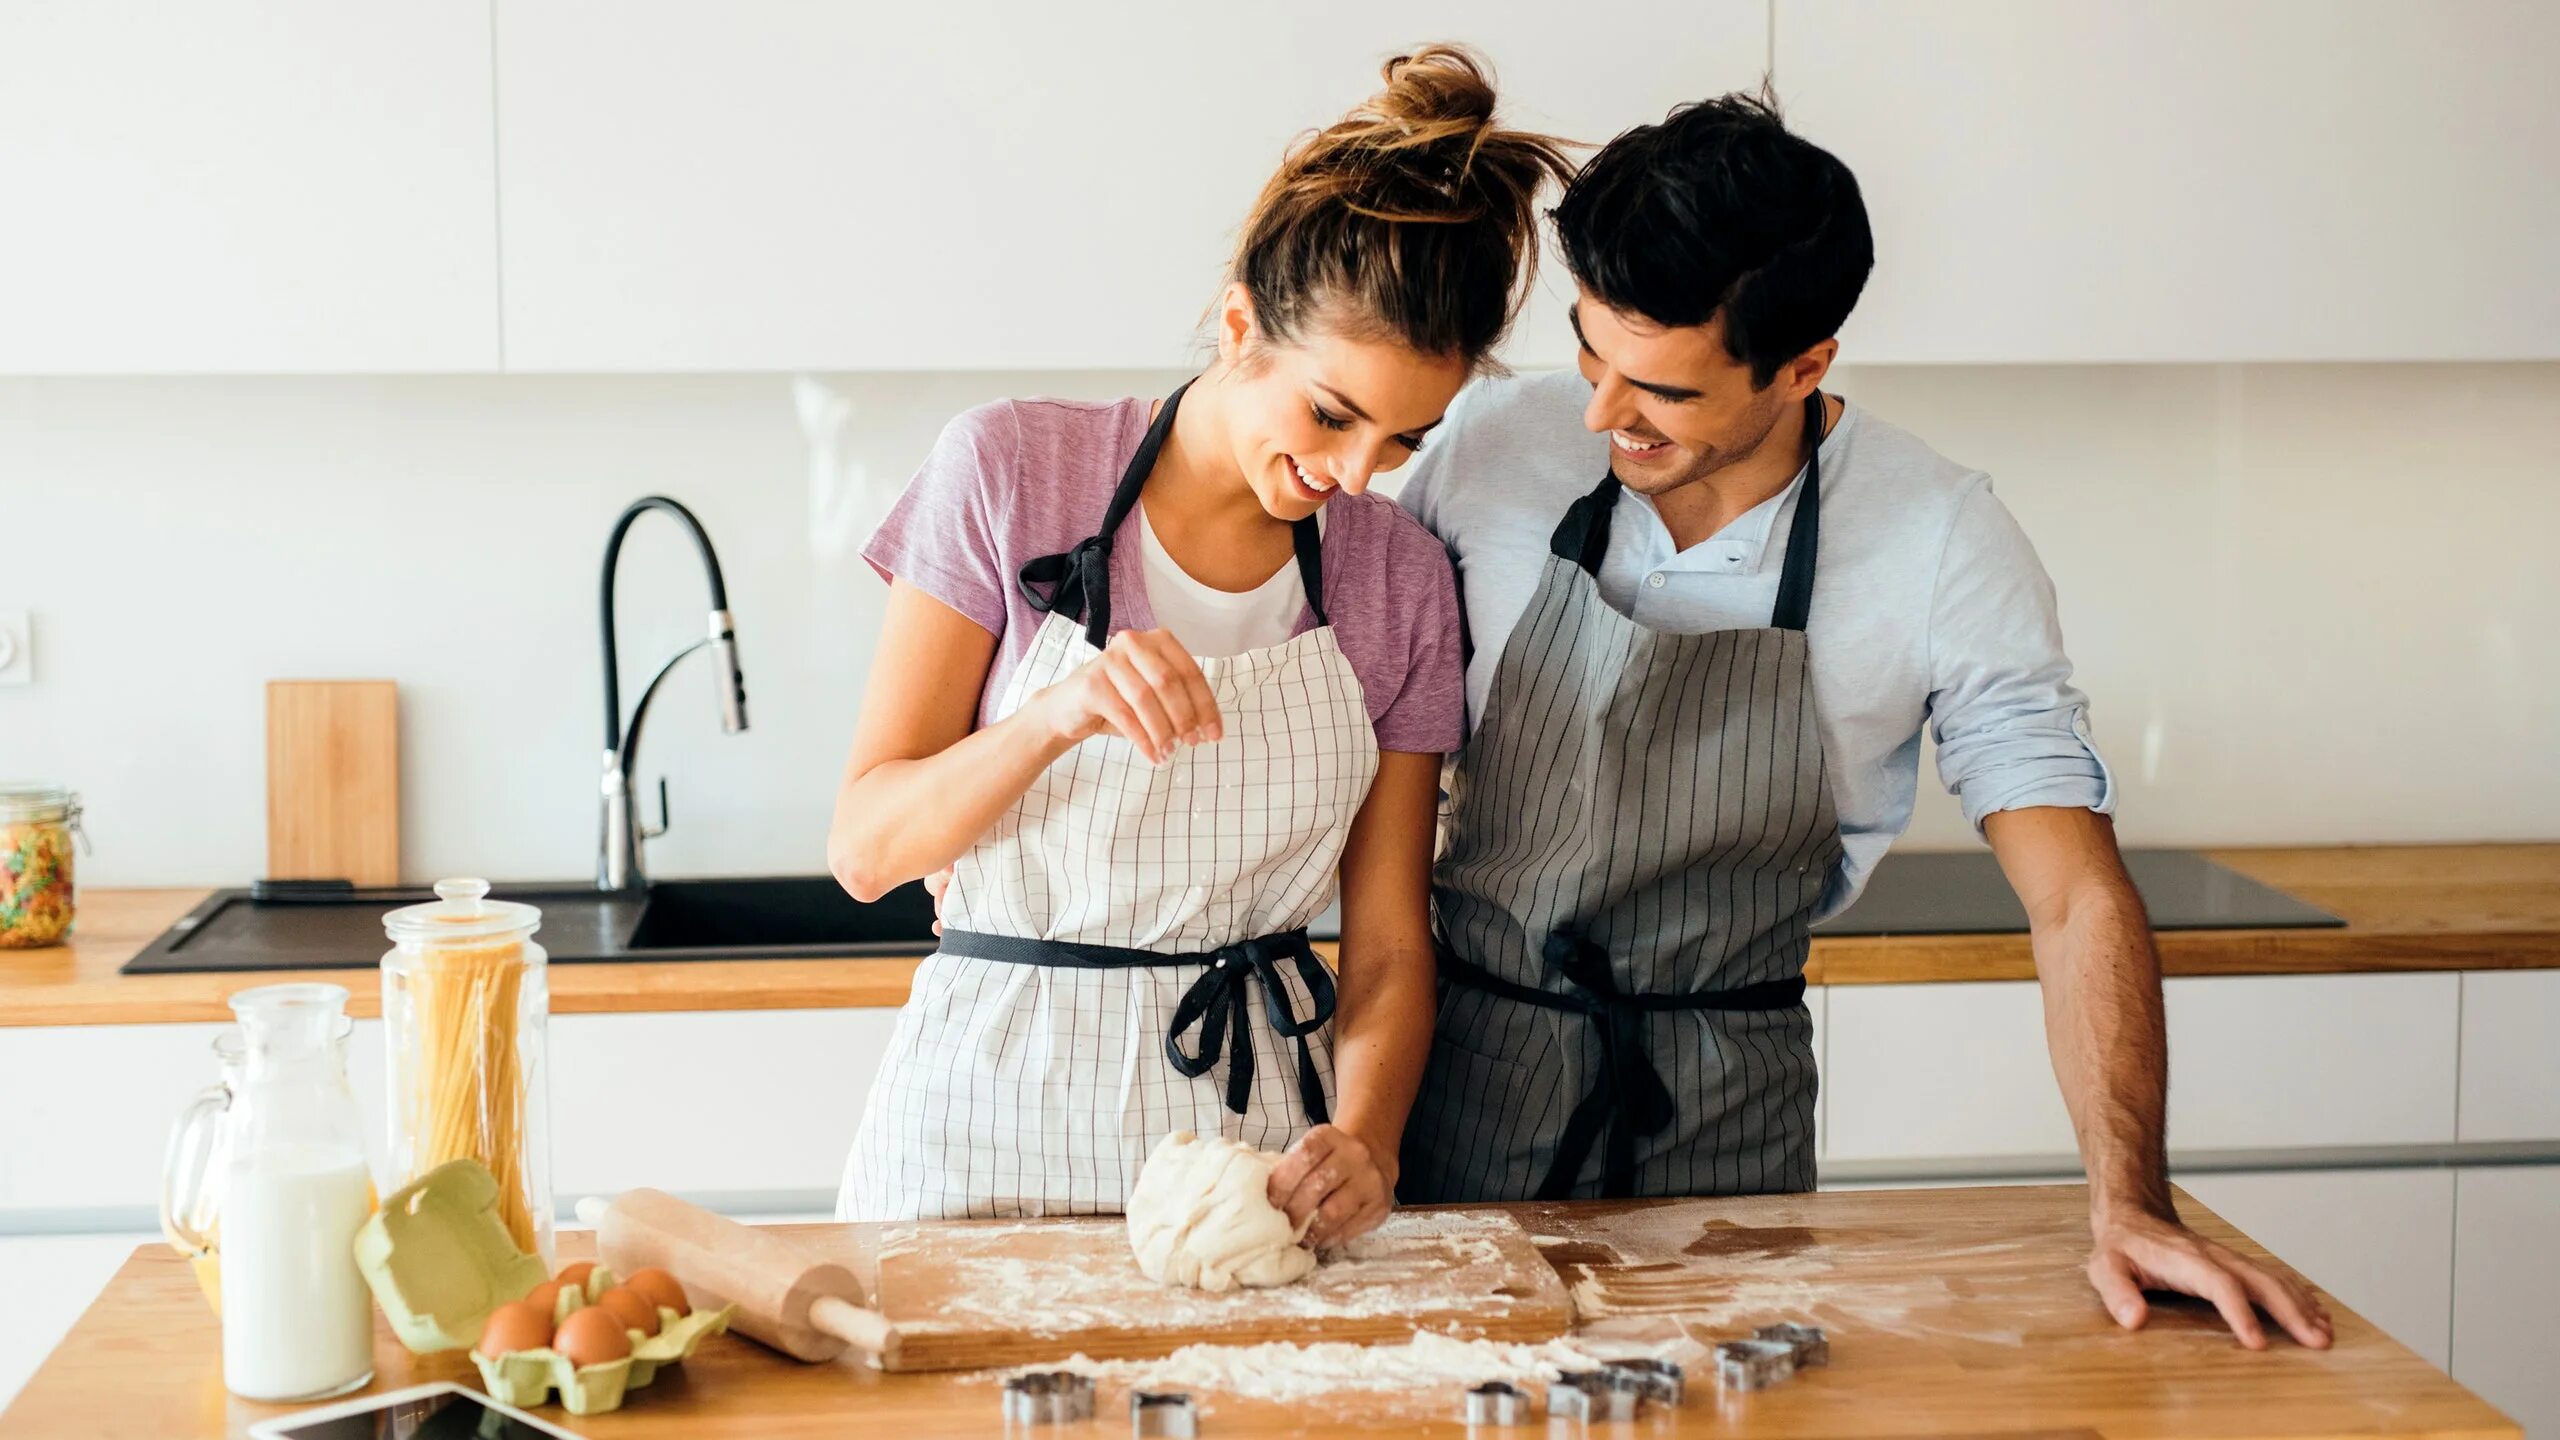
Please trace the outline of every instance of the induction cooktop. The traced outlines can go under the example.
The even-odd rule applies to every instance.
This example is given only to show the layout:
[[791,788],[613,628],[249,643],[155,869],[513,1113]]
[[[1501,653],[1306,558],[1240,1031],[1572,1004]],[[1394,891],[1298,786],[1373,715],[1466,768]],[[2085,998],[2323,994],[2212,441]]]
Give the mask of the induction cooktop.
[[[2027,916],[1990,853],[1889,853],[1879,864],[1860,898],[1847,910],[1816,927],[1816,934],[1847,936],[2028,932]],[[2125,852],[2127,868],[2144,901],[2154,930],[2342,927],[2343,920],[2188,850],[2132,850]]]

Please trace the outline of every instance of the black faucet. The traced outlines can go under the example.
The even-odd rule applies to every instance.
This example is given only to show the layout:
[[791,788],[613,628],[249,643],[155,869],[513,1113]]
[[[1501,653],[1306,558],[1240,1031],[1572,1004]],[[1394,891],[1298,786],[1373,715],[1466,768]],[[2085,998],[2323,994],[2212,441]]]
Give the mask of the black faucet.
[[[744,687],[720,566],[708,536],[695,516],[682,504],[660,495],[634,501],[616,520],[605,549],[601,574],[601,615],[605,732],[601,788],[602,812],[597,878],[600,891],[639,889],[647,883],[641,861],[641,842],[665,833],[667,826],[667,795],[664,777],[658,780],[660,816],[654,829],[641,826],[633,783],[641,731],[650,703],[668,674],[691,653],[709,646],[718,667],[716,679],[724,733],[737,733],[747,728]],[[625,728],[620,717],[614,583],[619,551],[632,522],[649,510],[663,510],[685,526],[695,542],[708,577],[710,605],[708,636],[672,656],[646,686]]]

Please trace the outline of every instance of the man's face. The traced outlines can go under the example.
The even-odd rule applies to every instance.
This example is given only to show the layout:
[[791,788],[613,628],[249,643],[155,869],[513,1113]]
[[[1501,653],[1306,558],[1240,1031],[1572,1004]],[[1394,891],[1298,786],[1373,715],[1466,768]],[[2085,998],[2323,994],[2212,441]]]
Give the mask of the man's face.
[[1767,387],[1755,386],[1750,368],[1726,352],[1720,314],[1697,326],[1665,327],[1630,313],[1614,310],[1585,292],[1572,309],[1580,342],[1580,370],[1595,388],[1584,415],[1587,428],[1610,436],[1612,471],[1626,488],[1656,498],[1691,484],[1759,451],[1789,406],[1801,402],[1800,365],[1785,366]]

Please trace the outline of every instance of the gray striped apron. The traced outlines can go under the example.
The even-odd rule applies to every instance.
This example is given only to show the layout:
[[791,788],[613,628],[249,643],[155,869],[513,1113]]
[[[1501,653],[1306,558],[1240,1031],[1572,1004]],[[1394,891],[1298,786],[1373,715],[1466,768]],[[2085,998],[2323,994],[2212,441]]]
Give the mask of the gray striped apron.
[[1806,463],[1771,624],[1687,635],[1650,630],[1608,606],[1595,584],[1620,486],[1613,475],[1572,505],[1556,530],[1537,590],[1499,660],[1483,716],[1454,768],[1447,839],[1433,879],[1444,983],[1427,1074],[1406,1132],[1400,1198],[1410,1203],[1761,1192],[1812,1188],[1816,1078],[1803,976],[1813,912],[1842,849],[1814,707],[1805,629],[1818,550],[1820,393],[1806,400]]

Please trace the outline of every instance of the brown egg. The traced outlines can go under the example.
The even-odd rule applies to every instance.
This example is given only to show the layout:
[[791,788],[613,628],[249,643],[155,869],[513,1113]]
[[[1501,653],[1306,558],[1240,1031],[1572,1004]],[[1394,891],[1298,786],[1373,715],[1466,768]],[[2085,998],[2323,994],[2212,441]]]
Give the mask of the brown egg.
[[551,1312],[528,1301],[509,1302],[492,1312],[475,1347],[479,1354],[492,1358],[515,1352],[544,1348],[554,1339]]
[[525,1296],[523,1302],[535,1306],[547,1319],[557,1314],[557,1298],[562,1287],[556,1282],[544,1282],[536,1287]]
[[680,1316],[690,1314],[690,1308],[681,1285],[665,1269],[645,1268],[634,1272],[624,1283],[624,1287],[636,1291],[657,1306],[674,1310]]
[[628,1329],[638,1331],[645,1336],[657,1335],[662,1323],[657,1307],[637,1290],[627,1286],[618,1286],[601,1293],[595,1306],[612,1314]]
[[596,1268],[593,1261],[580,1261],[563,1266],[554,1277],[555,1282],[562,1286],[583,1290],[590,1274]]
[[562,1322],[551,1346],[578,1368],[584,1368],[626,1358],[633,1352],[628,1332],[616,1316],[599,1305],[578,1310]]

